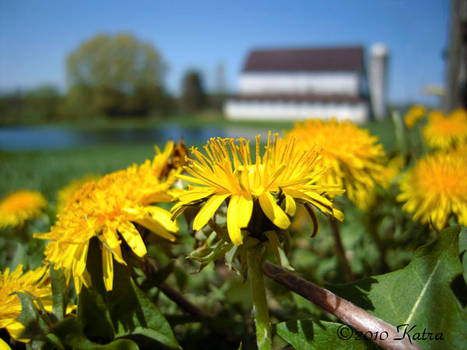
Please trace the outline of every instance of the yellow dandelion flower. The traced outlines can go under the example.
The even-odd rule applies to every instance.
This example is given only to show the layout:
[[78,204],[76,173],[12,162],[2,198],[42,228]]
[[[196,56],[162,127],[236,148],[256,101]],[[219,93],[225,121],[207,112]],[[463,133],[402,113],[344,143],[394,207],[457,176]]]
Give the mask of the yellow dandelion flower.
[[0,338],[0,350],[11,350],[11,348],[4,340]]
[[18,190],[6,196],[0,203],[0,228],[10,226],[15,227],[23,225],[25,221],[38,217],[43,209],[47,204],[45,199],[40,192],[25,190]]
[[414,127],[420,119],[422,119],[426,114],[426,108],[422,106],[418,105],[413,105],[415,106],[412,106],[404,117],[404,120],[406,125],[409,129]]
[[423,130],[423,136],[426,143],[429,147],[443,149],[451,148],[463,143],[467,143],[467,111],[463,110],[457,110],[452,112],[449,116],[444,116],[441,112],[437,111],[430,114],[427,124]]
[[467,143],[465,143],[457,145],[457,147],[453,149],[449,149],[445,151],[452,154],[461,157],[467,162]]
[[355,203],[359,208],[366,210],[371,206],[375,186],[383,184],[385,180],[383,175],[386,156],[382,145],[377,143],[377,137],[371,136],[367,130],[360,128],[348,121],[338,121],[334,119],[329,121],[311,120],[298,124],[288,133],[287,138],[296,138],[298,146],[305,150],[316,147],[321,150],[322,161],[328,170],[320,179],[319,184],[336,185],[344,188],[349,199]]
[[68,201],[76,191],[80,189],[85,183],[96,180],[100,177],[96,175],[85,175],[84,177],[72,180],[71,182],[59,190],[57,194],[57,209],[56,209],[58,213],[63,212],[65,208]]
[[242,230],[248,227],[257,215],[252,213],[263,213],[276,228],[286,229],[291,225],[290,218],[295,215],[297,202],[307,204],[313,214],[313,207],[342,221],[344,215],[326,198],[326,194],[334,194],[343,192],[336,187],[317,185],[316,182],[324,171],[319,161],[319,154],[313,150],[306,152],[297,149],[293,141],[277,140],[276,134],[273,143],[269,135],[264,155],[260,156],[260,136],[256,138],[255,160],[253,161],[250,152],[250,142],[243,139],[234,140],[230,139],[212,138],[204,147],[205,155],[194,147],[191,152],[194,157],[184,169],[190,175],[178,175],[178,177],[194,185],[178,197],[180,201],[171,209],[176,216],[189,205],[202,203],[202,207],[194,218],[193,229],[198,231],[205,226],[217,211],[224,201],[228,201],[227,214],[227,228],[231,241],[236,245],[241,245],[243,241]]
[[2,273],[0,273],[0,329],[6,328],[11,337],[22,342],[28,342],[28,339],[18,339],[25,327],[16,319],[20,316],[22,308],[19,296],[15,292],[29,293],[39,299],[47,311],[52,311],[52,291],[50,282],[47,271],[48,266],[42,266],[34,270],[23,273],[23,266],[19,265],[12,273],[8,268]]
[[165,151],[157,154],[153,161],[147,161],[140,165],[134,165],[125,170],[118,171],[103,177],[100,180],[86,183],[70,199],[64,212],[58,215],[58,220],[49,233],[34,235],[38,238],[51,240],[47,245],[45,253],[47,261],[54,262],[56,268],[63,268],[68,278],[73,277],[78,294],[83,284],[89,287],[90,281],[86,267],[87,255],[90,241],[94,236],[99,240],[102,253],[103,279],[106,290],[113,290],[113,260],[121,264],[126,264],[122,254],[121,245],[123,239],[137,257],[143,257],[147,254],[146,246],[138,229],[138,225],[162,237],[171,241],[175,240],[174,232],[178,231],[178,226],[171,218],[171,214],[166,210],[153,204],[173,200],[169,189],[174,181],[177,170],[170,171],[166,178],[158,178],[164,170],[165,164],[162,160],[167,158],[166,150],[173,146],[169,144]]
[[400,183],[401,194],[398,195],[397,200],[407,202],[402,206],[403,210],[413,214],[414,220],[418,220],[424,223],[432,223],[439,229],[443,228],[451,214],[456,215],[460,224],[467,225],[467,164],[465,156],[454,152],[439,152],[425,157],[418,160],[414,167],[410,170],[401,178]]

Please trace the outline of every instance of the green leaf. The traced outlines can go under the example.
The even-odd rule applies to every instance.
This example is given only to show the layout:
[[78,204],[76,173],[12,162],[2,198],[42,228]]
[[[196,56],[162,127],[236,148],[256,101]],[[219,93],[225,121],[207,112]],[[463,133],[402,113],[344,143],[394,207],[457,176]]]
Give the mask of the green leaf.
[[23,264],[26,260],[27,251],[26,250],[25,245],[19,242],[17,242],[15,251],[13,255],[13,259],[9,265],[12,270],[14,270],[19,264]]
[[179,268],[175,266],[174,271],[174,275],[177,285],[178,289],[182,291],[184,290],[188,283],[188,279],[186,271],[181,268]]
[[20,299],[22,307],[22,311],[18,319],[25,327],[20,336],[20,339],[30,339],[34,349],[41,349],[47,346],[52,346],[53,349],[65,350],[65,349],[60,340],[52,333],[50,328],[52,323],[47,313],[39,299],[29,294],[20,292],[16,292]]
[[63,320],[65,316],[68,299],[68,291],[66,283],[66,277],[61,269],[55,269],[52,264],[49,269],[49,275],[51,279],[51,283],[53,296],[53,313],[57,319],[59,321]]
[[97,292],[96,290],[83,287],[79,296],[78,305],[78,319],[82,324],[87,337],[93,340],[101,342],[107,342],[114,339],[114,331],[109,311],[105,301],[103,295]]
[[62,343],[60,339],[54,334],[52,333],[50,333],[46,335],[46,344],[53,347],[53,349],[64,350],[65,350],[65,348]]
[[107,344],[92,348],[92,350],[139,350],[139,349],[138,345],[134,342],[128,339],[119,339]]
[[344,350],[359,350],[376,349],[377,347],[361,335],[356,334],[350,327],[337,323],[321,321],[319,323],[308,320],[295,320],[279,323],[276,327],[277,333],[297,350],[305,350],[314,349],[319,350],[323,349]]
[[463,277],[466,284],[467,282],[467,228],[463,227],[461,232],[459,236],[459,251],[461,258],[463,266]]
[[101,345],[93,342],[86,338],[81,323],[76,319],[69,318],[56,324],[53,329],[56,336],[60,338],[67,347],[76,350],[137,350],[138,348],[137,344],[128,339],[119,339],[104,345]]
[[48,322],[43,318],[47,316],[42,311],[40,312],[34,302],[34,297],[28,294],[20,292],[16,292],[20,299],[21,303],[22,310],[20,315],[17,320],[22,323],[25,328],[21,334],[20,338],[43,340],[48,332],[49,334],[49,326]]
[[139,334],[157,341],[171,348],[180,348],[178,343],[167,320],[152,302],[149,297],[136,286],[129,276],[128,268],[117,263],[114,267],[114,274],[119,277],[115,279],[114,289],[108,293],[108,305],[116,332],[116,336],[123,336]]
[[[451,289],[450,286],[455,277],[462,273],[462,266],[459,260],[458,238],[459,228],[453,227],[440,232],[438,240],[417,249],[410,264],[404,268],[387,274],[376,276],[347,285],[330,287],[336,294],[349,300],[395,326],[409,324],[408,330],[415,326],[410,332],[409,336],[425,349],[453,349],[462,348],[467,342],[467,316]],[[433,333],[432,338],[442,333],[443,340],[436,340],[422,339],[424,331]],[[401,326],[402,333],[406,326]]]
[[90,288],[83,287],[78,299],[78,318],[83,328],[84,333],[88,339],[102,343],[109,342],[114,339],[115,332],[112,323],[105,296],[106,294],[103,282],[103,278],[101,258],[101,252],[99,246],[99,242],[96,238],[92,238],[89,244],[88,255],[86,266],[91,278],[92,284]]
[[146,295],[138,288],[134,286],[135,291],[141,308],[142,315],[135,315],[140,325],[135,328],[133,334],[140,334],[156,340],[169,347],[178,349],[180,347],[173,333],[170,325],[162,314]]
[[92,282],[91,288],[83,287],[79,297],[78,316],[83,325],[86,336],[94,341],[100,340],[99,343],[107,342],[117,337],[123,337],[137,335],[141,335],[153,341],[159,342],[171,348],[180,348],[168,322],[158,309],[152,302],[131,280],[128,267],[118,263],[114,263],[114,283],[112,291],[106,292],[103,284],[102,273],[101,253],[97,240],[92,240],[89,248],[87,266]]
[[[197,249],[191,253],[190,253],[188,257],[200,263],[201,265],[198,271],[201,271],[212,262],[220,258],[225,256],[230,250],[234,248],[233,244],[227,241],[221,240],[217,240],[219,241],[214,242],[209,245],[204,246]],[[212,234],[215,235],[215,233]]]
[[230,250],[226,252],[225,257],[226,266],[231,270],[233,269],[233,263],[238,251],[238,246],[233,246]]
[[174,270],[174,261],[171,261],[171,262],[155,272],[155,273],[148,275],[140,285],[141,290],[147,290],[158,285],[166,280]]

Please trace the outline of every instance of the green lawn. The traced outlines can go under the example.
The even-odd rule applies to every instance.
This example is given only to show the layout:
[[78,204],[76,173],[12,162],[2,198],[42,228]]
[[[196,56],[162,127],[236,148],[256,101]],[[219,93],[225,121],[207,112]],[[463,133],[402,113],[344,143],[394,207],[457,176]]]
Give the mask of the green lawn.
[[[0,198],[9,192],[20,188],[39,190],[50,200],[54,199],[56,191],[73,179],[89,174],[104,174],[119,169],[124,168],[133,163],[138,163],[154,155],[153,144],[135,145],[101,146],[89,148],[81,148],[69,150],[33,152],[26,152],[10,153],[0,152]],[[394,146],[394,130],[391,120],[368,123],[365,127],[369,128],[372,134],[377,135],[388,151]],[[291,127],[293,123],[288,122],[276,123],[252,122],[230,123],[222,120],[222,126],[232,125],[236,127],[240,125],[254,129],[263,129],[272,128],[278,130],[285,130]],[[221,125],[209,122],[202,123],[198,121],[197,126],[207,126],[211,127]],[[144,125],[148,127],[151,125],[151,120],[146,120]],[[96,125],[90,125],[86,127],[99,127]],[[126,125],[120,123],[120,128]]]
[[99,116],[92,118],[85,118],[74,120],[67,120],[35,125],[31,124],[27,126],[42,127],[63,127],[88,130],[95,129],[116,129],[139,128],[150,128],[173,125],[184,127],[200,128],[208,126],[211,127],[224,127],[229,126],[265,128],[270,126],[276,129],[290,128],[294,122],[286,121],[274,121],[246,120],[232,121],[227,119],[218,112],[212,111],[206,111],[194,114],[176,114],[164,117],[160,116],[154,116],[142,117],[138,116],[113,118],[109,117]]
[[154,155],[154,148],[150,145],[138,145],[124,146],[108,146],[78,149],[73,150],[21,153],[0,153],[0,179],[0,193],[3,195],[12,190],[23,188],[40,190],[49,198],[53,198],[56,191],[73,179],[88,174],[102,174],[126,167],[131,164],[140,162]]

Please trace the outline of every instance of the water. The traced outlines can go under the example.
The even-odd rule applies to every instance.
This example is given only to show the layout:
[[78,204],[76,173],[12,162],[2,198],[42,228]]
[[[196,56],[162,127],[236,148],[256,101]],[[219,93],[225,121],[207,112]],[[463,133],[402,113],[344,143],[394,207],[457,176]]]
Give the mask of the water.
[[103,145],[130,144],[161,144],[170,139],[177,141],[181,138],[188,144],[198,143],[203,143],[208,139],[212,137],[237,137],[252,138],[258,134],[266,135],[267,131],[241,127],[218,127],[196,128],[173,126],[165,126],[157,128],[143,128],[99,129],[92,130],[57,127],[6,127],[0,128],[0,150],[13,152],[54,150]]

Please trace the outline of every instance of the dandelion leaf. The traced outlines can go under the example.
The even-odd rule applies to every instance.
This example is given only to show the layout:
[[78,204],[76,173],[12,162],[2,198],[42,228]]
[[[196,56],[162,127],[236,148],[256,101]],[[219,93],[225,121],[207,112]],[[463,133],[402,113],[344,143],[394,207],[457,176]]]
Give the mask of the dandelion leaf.
[[461,349],[467,342],[467,315],[451,288],[452,281],[464,271],[459,258],[459,227],[452,227],[440,232],[438,240],[417,249],[411,262],[405,267],[396,271],[362,280],[348,285],[330,287],[338,295],[347,299],[378,317],[396,326],[400,326],[402,334],[407,331],[406,336],[410,337],[425,349]]
[[[322,321],[317,322],[310,320],[292,320],[279,323],[276,328],[277,332],[280,336],[297,350],[318,350],[322,349],[345,350],[359,350],[378,349],[371,342],[353,333],[351,329],[338,323]],[[340,333],[340,327],[344,327],[341,337],[336,336]]]

